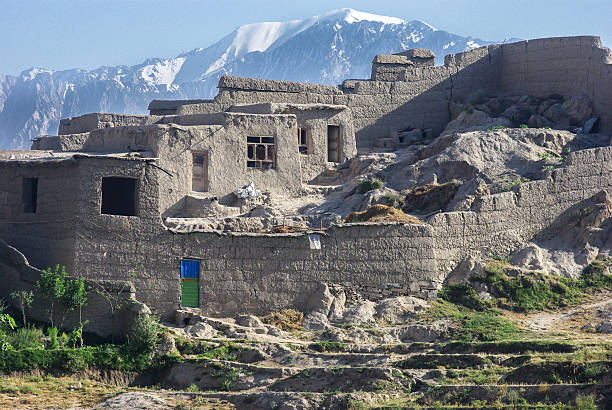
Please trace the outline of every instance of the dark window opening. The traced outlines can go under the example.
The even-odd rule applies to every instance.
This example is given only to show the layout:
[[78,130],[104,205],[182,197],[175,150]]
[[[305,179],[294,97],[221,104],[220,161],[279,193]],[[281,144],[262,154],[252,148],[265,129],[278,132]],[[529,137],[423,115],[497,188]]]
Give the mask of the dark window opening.
[[309,132],[308,128],[298,128],[298,148],[300,153],[306,155],[310,153],[309,145]]
[[23,178],[23,197],[24,213],[36,213],[37,205],[37,196],[38,178]]
[[274,137],[265,136],[257,137],[249,136],[251,137],[247,137],[247,167],[266,169],[275,168],[275,146]]
[[328,125],[327,139],[328,141],[328,162],[340,162],[341,154],[341,146],[340,131],[340,127],[335,125]]
[[199,192],[208,192],[208,157],[207,153],[192,153],[192,191]]
[[136,179],[132,178],[116,177],[104,177],[102,180],[102,194],[101,213],[113,215],[136,216]]

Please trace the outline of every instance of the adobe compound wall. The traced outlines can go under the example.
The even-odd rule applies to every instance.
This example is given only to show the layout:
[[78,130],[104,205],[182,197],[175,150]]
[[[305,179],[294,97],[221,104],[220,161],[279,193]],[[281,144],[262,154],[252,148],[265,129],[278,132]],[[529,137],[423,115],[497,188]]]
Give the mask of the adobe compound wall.
[[224,110],[235,104],[251,104],[263,102],[317,103],[347,105],[353,113],[358,150],[370,149],[377,138],[389,137],[394,132],[411,128],[428,128],[436,135],[442,131],[450,120],[448,104],[453,97],[466,97],[477,90],[498,94],[546,96],[554,93],[569,97],[586,93],[593,99],[595,113],[601,115],[602,132],[612,132],[612,55],[609,49],[603,48],[599,38],[591,36],[538,39],[500,45],[490,45],[462,53],[446,56],[444,66],[406,68],[395,81],[346,80],[339,87],[278,81],[251,79],[227,76],[220,79],[219,92],[212,103],[182,105],[177,108],[177,114],[191,114]]
[[321,249],[311,249],[308,234],[250,234],[198,232],[197,223],[183,230],[173,231],[136,217],[98,216],[82,221],[80,235],[87,240],[77,240],[75,252],[76,269],[106,279],[130,278],[138,290],[137,298],[164,315],[168,315],[179,306],[179,283],[180,261],[184,258],[195,258],[201,260],[201,307],[206,314],[225,315],[240,312],[264,313],[290,307],[303,309],[310,294],[323,282],[343,285],[370,299],[376,299],[399,294],[411,294],[427,298],[433,297],[449,271],[468,255],[507,254],[545,228],[550,232],[563,228],[564,214],[581,211],[584,202],[602,190],[612,191],[612,146],[576,152],[569,155],[565,167],[554,171],[548,179],[521,184],[517,192],[506,192],[485,197],[469,211],[436,214],[424,225],[384,224],[350,224],[335,226],[321,235]]

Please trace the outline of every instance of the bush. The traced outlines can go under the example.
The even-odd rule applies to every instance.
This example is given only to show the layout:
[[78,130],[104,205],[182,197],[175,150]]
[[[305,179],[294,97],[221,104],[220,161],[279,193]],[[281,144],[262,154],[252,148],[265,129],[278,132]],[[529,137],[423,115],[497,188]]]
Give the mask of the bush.
[[506,129],[507,127],[505,126],[499,125],[497,126],[492,126],[486,129],[489,131],[496,130]]
[[476,292],[469,283],[461,283],[456,285],[448,285],[443,287],[438,293],[438,297],[454,304],[459,304],[474,310],[481,311],[485,310],[488,306],[487,303],[481,300]]
[[140,314],[136,320],[133,328],[128,336],[128,344],[138,353],[149,353],[153,351],[159,342],[160,336],[159,320],[155,315]]
[[374,178],[370,178],[368,179],[363,180],[358,184],[357,188],[357,192],[361,194],[368,192],[372,190],[379,189],[383,187],[384,183],[378,179]]
[[292,309],[286,309],[279,312],[274,312],[266,316],[261,317],[262,323],[272,325],[278,327],[284,331],[288,331],[289,332],[298,330],[302,330],[303,313]]
[[25,328],[20,328],[15,331],[8,334],[7,337],[7,342],[12,345],[15,350],[34,349],[40,348],[44,348],[43,337],[43,330],[33,327],[23,327]]
[[51,327],[46,330],[50,339],[49,348],[50,349],[57,349],[61,346],[60,345],[58,338],[58,329],[54,327]]

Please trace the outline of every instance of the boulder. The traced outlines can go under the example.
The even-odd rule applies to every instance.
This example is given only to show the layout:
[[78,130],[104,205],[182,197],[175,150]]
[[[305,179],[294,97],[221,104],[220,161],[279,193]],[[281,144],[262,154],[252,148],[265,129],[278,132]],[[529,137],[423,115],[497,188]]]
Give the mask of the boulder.
[[377,304],[376,309],[375,319],[388,324],[402,323],[409,319],[414,319],[418,317],[418,315],[428,307],[428,303],[424,300],[409,296],[400,296],[398,297],[384,299]]
[[311,294],[307,301],[307,311],[320,313],[326,317],[327,317],[331,306],[334,299],[330,292],[327,284],[323,283],[319,285],[316,291]]
[[374,315],[376,314],[375,303],[366,299],[365,301],[357,302],[347,310],[343,316],[343,322],[347,323],[358,324],[365,323],[369,323],[374,321]]
[[241,326],[248,327],[253,327],[258,328],[264,326],[260,319],[257,317],[252,315],[244,314],[242,315],[238,315],[236,318],[236,323]]
[[445,280],[446,285],[454,285],[458,284],[462,282],[466,282],[470,277],[475,276],[481,275],[484,271],[484,267],[482,263],[471,256],[465,259],[458,265],[452,270]]
[[544,270],[544,257],[542,251],[538,245],[531,243],[523,248],[513,253],[511,259],[511,263],[516,266],[527,269],[532,270]]
[[596,116],[591,118],[584,123],[583,129],[583,133],[586,134],[595,133],[599,131],[600,117]]
[[576,125],[581,124],[585,121],[589,119],[593,113],[592,102],[591,98],[585,94],[575,96],[564,102],[562,106],[563,110],[567,113],[569,120],[570,125]]
[[331,327],[329,322],[327,316],[319,312],[311,312],[305,316],[303,320],[302,325],[306,330],[315,331],[322,331],[327,329]]
[[531,110],[523,105],[518,105],[518,104],[510,107],[500,114],[500,116],[507,119],[511,121],[513,125],[518,126],[522,124],[527,124],[529,119],[532,114]]
[[550,121],[555,124],[569,124],[568,116],[562,105],[557,103],[550,106],[547,110],[543,112],[543,116]]
[[544,116],[536,114],[533,114],[529,119],[527,123],[528,127],[531,128],[538,128],[551,127],[552,129],[553,124],[547,119]]
[[193,337],[200,338],[211,338],[217,336],[218,331],[206,322],[199,322],[195,324],[185,327],[184,332]]

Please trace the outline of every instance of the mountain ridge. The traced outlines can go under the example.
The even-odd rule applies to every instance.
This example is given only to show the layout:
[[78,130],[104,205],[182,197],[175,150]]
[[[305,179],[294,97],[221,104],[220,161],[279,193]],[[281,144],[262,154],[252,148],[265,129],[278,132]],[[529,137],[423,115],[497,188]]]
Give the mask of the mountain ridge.
[[219,77],[227,74],[250,77],[332,84],[337,84],[346,78],[369,78],[371,60],[375,54],[393,53],[416,47],[433,49],[440,64],[444,55],[472,49],[492,42],[457,35],[440,30],[418,20],[408,21],[394,17],[380,16],[349,9],[340,9],[302,20],[256,23],[241,26],[209,47],[182,52],[173,58],[149,58],[137,65],[102,66],[91,70],[77,68],[57,71],[41,68],[32,68],[21,72],[18,76],[0,75],[0,149],[14,148],[29,149],[31,139],[39,135],[56,132],[60,119],[90,112],[144,113],[151,99],[211,98],[215,95]]

